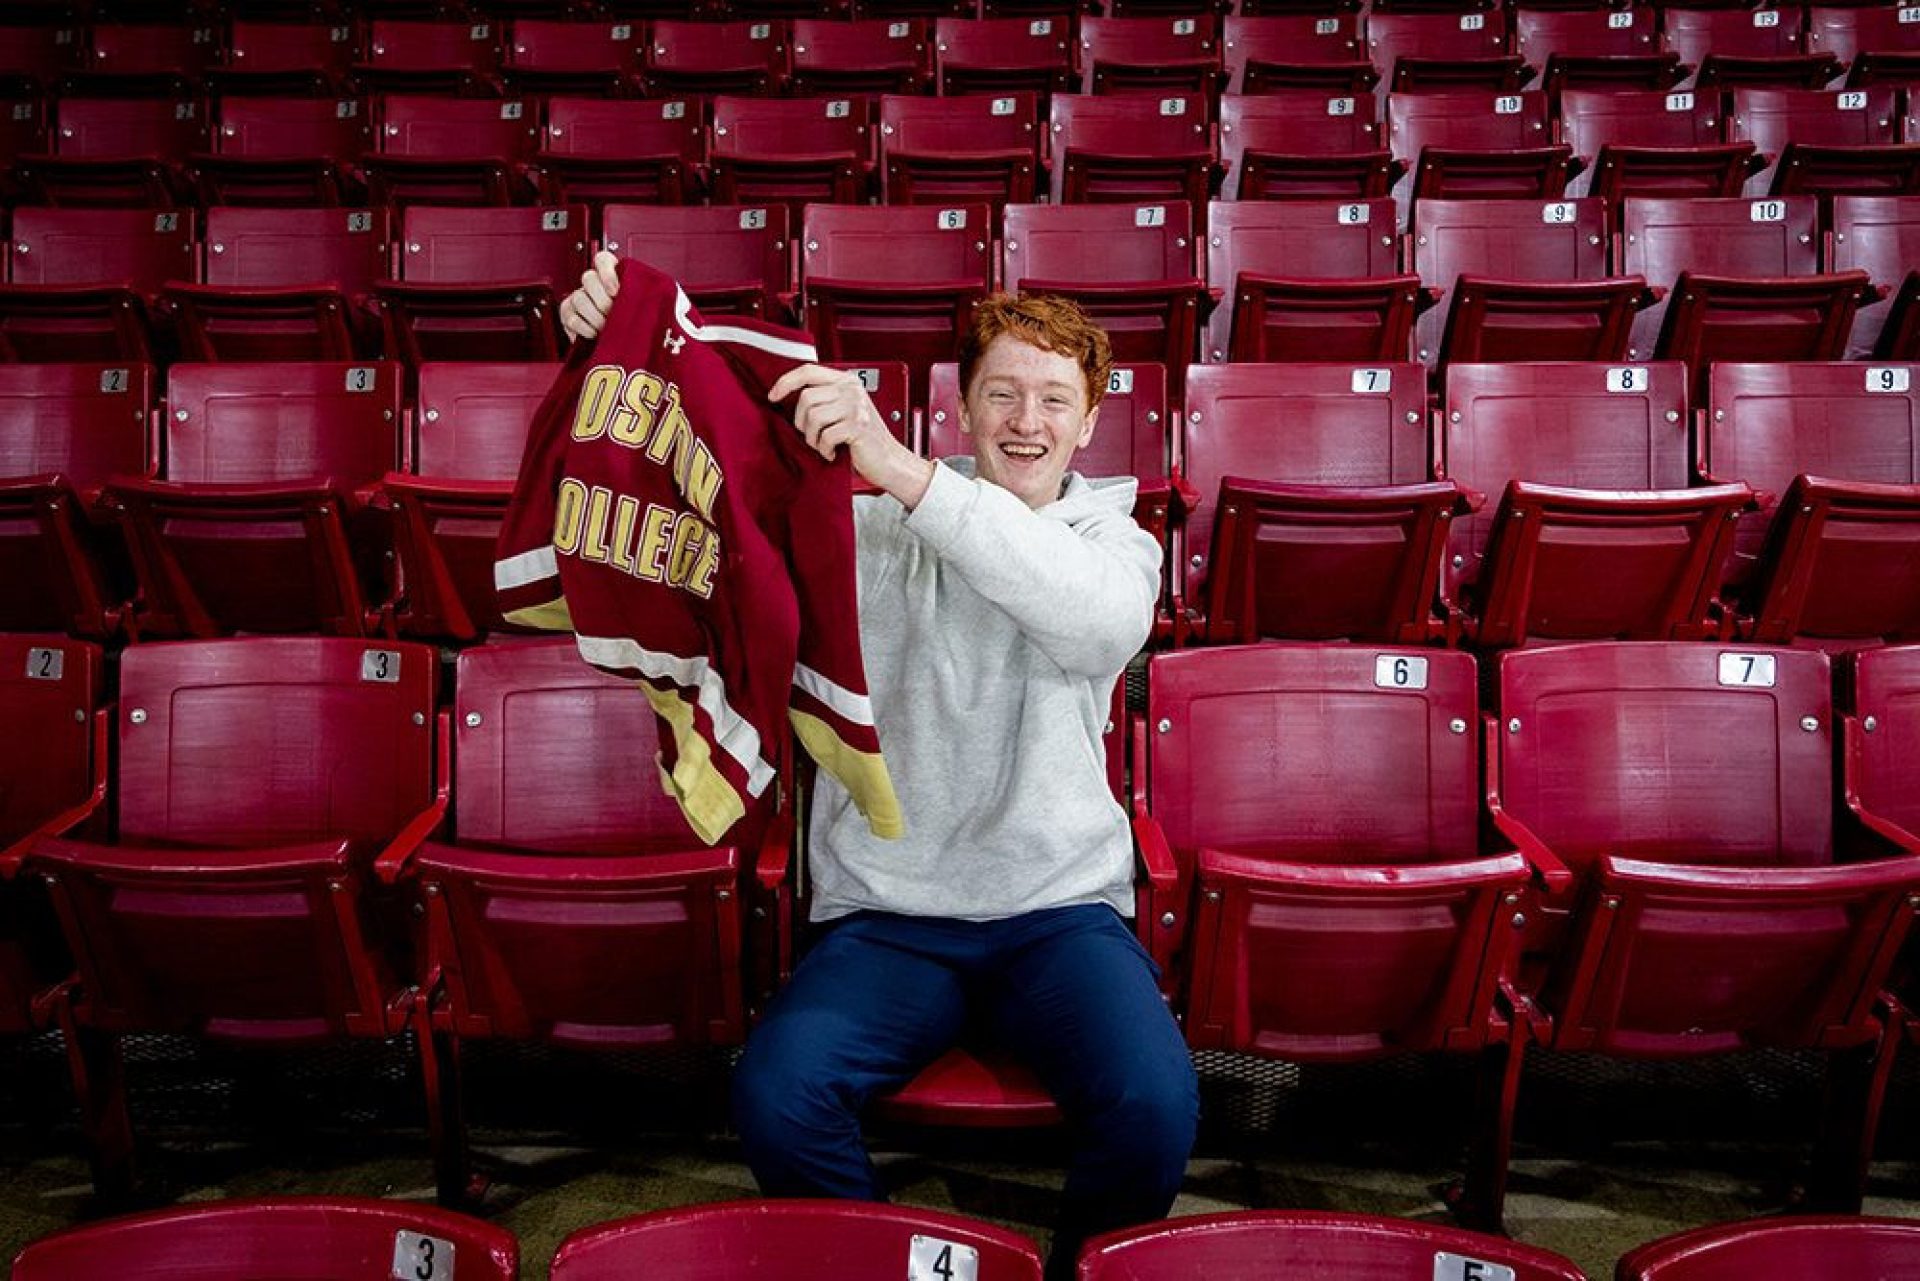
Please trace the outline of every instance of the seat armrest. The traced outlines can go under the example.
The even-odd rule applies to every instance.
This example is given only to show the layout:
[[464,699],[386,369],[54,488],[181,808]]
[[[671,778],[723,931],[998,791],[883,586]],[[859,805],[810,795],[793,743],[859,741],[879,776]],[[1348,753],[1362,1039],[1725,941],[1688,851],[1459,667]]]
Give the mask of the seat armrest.
[[108,787],[109,744],[115,704],[110,703],[92,713],[91,744],[93,775],[90,793],[85,799],[50,819],[0,852],[0,881],[10,880],[16,875],[31,845],[42,837],[64,837],[98,812],[105,803]]
[[1499,792],[1499,719],[1487,715],[1483,720],[1485,749],[1487,765],[1486,804],[1497,831],[1525,856],[1538,882],[1552,899],[1570,894],[1574,886],[1574,874],[1523,822],[1504,811]]
[[449,807],[450,791],[450,761],[451,717],[449,712],[441,711],[436,715],[435,800],[428,809],[415,816],[375,859],[373,866],[376,877],[384,884],[393,884],[408,870],[412,859],[422,845],[444,822]]

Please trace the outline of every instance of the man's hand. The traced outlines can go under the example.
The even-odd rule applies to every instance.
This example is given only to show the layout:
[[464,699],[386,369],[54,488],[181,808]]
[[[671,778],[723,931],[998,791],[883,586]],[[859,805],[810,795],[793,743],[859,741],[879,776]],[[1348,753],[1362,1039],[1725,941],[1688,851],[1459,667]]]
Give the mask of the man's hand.
[[808,445],[829,460],[840,446],[846,446],[857,475],[885,491],[911,510],[917,505],[931,481],[935,464],[913,453],[889,432],[882,418],[855,373],[811,364],[788,371],[769,389],[768,400],[777,403],[798,393],[792,416]]
[[595,339],[605,324],[619,289],[618,260],[613,253],[603,250],[594,255],[591,268],[582,275],[580,288],[569,294],[560,304],[559,315],[563,329],[577,339]]

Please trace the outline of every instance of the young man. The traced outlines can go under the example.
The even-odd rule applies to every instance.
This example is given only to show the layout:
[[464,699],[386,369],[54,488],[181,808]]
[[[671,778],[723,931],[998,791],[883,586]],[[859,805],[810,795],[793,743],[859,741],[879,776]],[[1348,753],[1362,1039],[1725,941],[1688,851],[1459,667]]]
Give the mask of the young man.
[[[749,1041],[734,1082],[736,1120],[754,1176],[767,1195],[884,1198],[860,1134],[860,1114],[871,1096],[903,1085],[971,1028],[982,1028],[1035,1070],[1069,1119],[1074,1145],[1048,1275],[1066,1278],[1087,1235],[1165,1215],[1178,1189],[1197,1123],[1197,1084],[1184,1043],[1157,990],[1155,968],[1131,931],[1133,850],[1125,814],[1108,790],[1101,736],[1115,679],[1148,636],[1159,588],[1160,548],[1132,521],[1133,479],[1089,480],[1068,470],[1074,452],[1090,440],[1112,362],[1107,337],[1075,305],[1057,298],[996,296],[985,301],[960,351],[961,418],[974,458],[931,463],[897,442],[853,374],[805,365],[770,388],[771,401],[794,399],[794,424],[825,458],[844,446],[858,475],[884,493],[855,499],[862,649],[876,725],[907,824],[902,840],[875,839],[839,783],[820,775],[810,821],[811,916],[821,932]],[[614,257],[603,253],[560,311],[571,334],[597,335],[617,290]]]

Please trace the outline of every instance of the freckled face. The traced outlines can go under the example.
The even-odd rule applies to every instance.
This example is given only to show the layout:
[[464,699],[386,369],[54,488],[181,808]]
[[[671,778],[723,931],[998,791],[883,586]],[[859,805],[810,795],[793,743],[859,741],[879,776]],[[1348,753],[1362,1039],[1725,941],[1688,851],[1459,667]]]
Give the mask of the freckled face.
[[961,427],[972,439],[977,475],[1014,493],[1033,509],[1057,500],[1074,451],[1090,442],[1098,410],[1089,410],[1085,374],[1077,362],[1061,353],[1044,350],[1003,333],[982,352],[961,407]]

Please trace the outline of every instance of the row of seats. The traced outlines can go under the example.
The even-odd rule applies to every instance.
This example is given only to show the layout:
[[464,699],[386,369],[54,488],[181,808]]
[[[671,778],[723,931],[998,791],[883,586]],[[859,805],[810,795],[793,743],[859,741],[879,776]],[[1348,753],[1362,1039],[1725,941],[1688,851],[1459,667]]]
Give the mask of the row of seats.
[[206,84],[217,92],[336,92],[342,89],[528,93],[845,92],[1148,90],[1268,87],[1514,90],[1535,80],[1548,90],[1598,84],[1663,90],[1679,85],[1765,84],[1819,88],[1842,78],[1851,87],[1910,78],[1920,63],[1920,38],[1896,6],[1712,9],[1647,5],[1343,13],[1336,8],[1221,18],[1200,4],[1197,12],[1152,16],[1081,16],[1068,4],[1018,3],[997,17],[919,17],[882,13],[850,21],[845,2],[824,8],[773,4],[774,12],[698,22],[681,18],[570,20],[536,17],[283,23],[196,17],[174,22],[31,26],[0,29],[0,75],[81,87],[114,77]]
[[928,203],[1185,199],[1201,210],[1211,194],[1242,199],[1396,197],[1504,196],[1561,197],[1570,187],[1604,196],[1920,193],[1920,135],[1899,85],[1851,89],[1568,90],[1556,99],[1539,90],[1460,89],[1439,93],[1288,89],[1260,95],[1169,88],[1157,93],[1040,95],[1025,89],[944,99],[858,92],[800,97],[469,98],[393,93],[361,98],[289,98],[63,97],[14,101],[0,143],[13,168],[14,203],[89,205],[447,203],[778,201]]
[[[1424,1051],[1468,1054],[1479,1066],[1462,1215],[1478,1226],[1499,1225],[1515,1103],[1528,1046],[1663,1059],[1768,1047],[1826,1051],[1832,1068],[1808,1204],[1856,1212],[1890,1065],[1905,1024],[1894,965],[1920,898],[1919,647],[1867,649],[1838,666],[1815,649],[1632,641],[1510,650],[1493,662],[1435,648],[1273,644],[1181,650],[1148,660],[1144,716],[1116,710],[1108,754],[1126,788],[1138,862],[1136,924],[1193,1049],[1335,1063]],[[0,1028],[61,1027],[102,1188],[125,1184],[133,1152],[117,1038],[160,1031],[272,1049],[414,1032],[440,1193],[453,1202],[472,1187],[457,1068],[461,1041],[503,1038],[598,1051],[734,1045],[788,972],[805,893],[789,806],[752,815],[720,848],[702,848],[652,779],[657,720],[629,684],[583,665],[570,638],[495,642],[459,652],[448,702],[431,646],[340,638],[253,638],[130,646],[109,702],[101,650],[83,641],[0,637],[0,697],[7,701]],[[981,1096],[952,1087],[993,1068],[989,1046],[896,1099],[915,1118],[976,1119]],[[990,1093],[999,1124],[1022,1094],[1019,1077]]]
[[[1082,470],[1139,479],[1135,516],[1169,553],[1161,643],[1229,643],[1271,638],[1470,643],[1488,649],[1547,639],[1743,637],[1842,648],[1920,638],[1920,387],[1913,364],[1716,364],[1697,402],[1682,366],[1655,364],[1454,364],[1430,415],[1422,369],[1407,363],[1193,366],[1178,400],[1158,365],[1118,367]],[[427,363],[410,414],[395,364],[176,364],[162,388],[149,366],[0,365],[8,431],[0,437],[2,630],[66,630],[83,637],[211,636],[240,631],[394,634],[466,643],[503,626],[492,596],[492,545],[519,466],[527,425],[558,366]],[[955,366],[934,365],[927,412],[912,409],[904,365],[856,365],[899,438],[935,458],[965,452]]]
[[[158,1281],[292,1281],[313,1275],[370,1275],[393,1259],[393,1275],[436,1281],[517,1281],[519,1245],[509,1232],[464,1215],[395,1201],[287,1197],[213,1203],[156,1211],[70,1230],[29,1245],[14,1262],[11,1281],[115,1281],[133,1273]],[[697,1276],[707,1281],[757,1281],[773,1258],[792,1281],[895,1281],[900,1275],[997,1281],[1038,1281],[1042,1263],[1033,1243],[1014,1233],[949,1213],[858,1202],[742,1201],[662,1210],[578,1230],[561,1243],[548,1274],[556,1281],[611,1281],[638,1276]],[[1110,1234],[1082,1250],[1078,1281],[1175,1281],[1180,1278],[1331,1269],[1350,1281],[1505,1278],[1509,1281],[1585,1281],[1572,1262],[1538,1248],[1447,1227],[1346,1213],[1253,1211],[1198,1215]],[[1620,1262],[1614,1281],[1712,1281],[1733,1276],[1768,1281],[1821,1277],[1902,1275],[1920,1264],[1920,1227],[1903,1219],[1799,1217],[1713,1225],[1648,1242]]]

